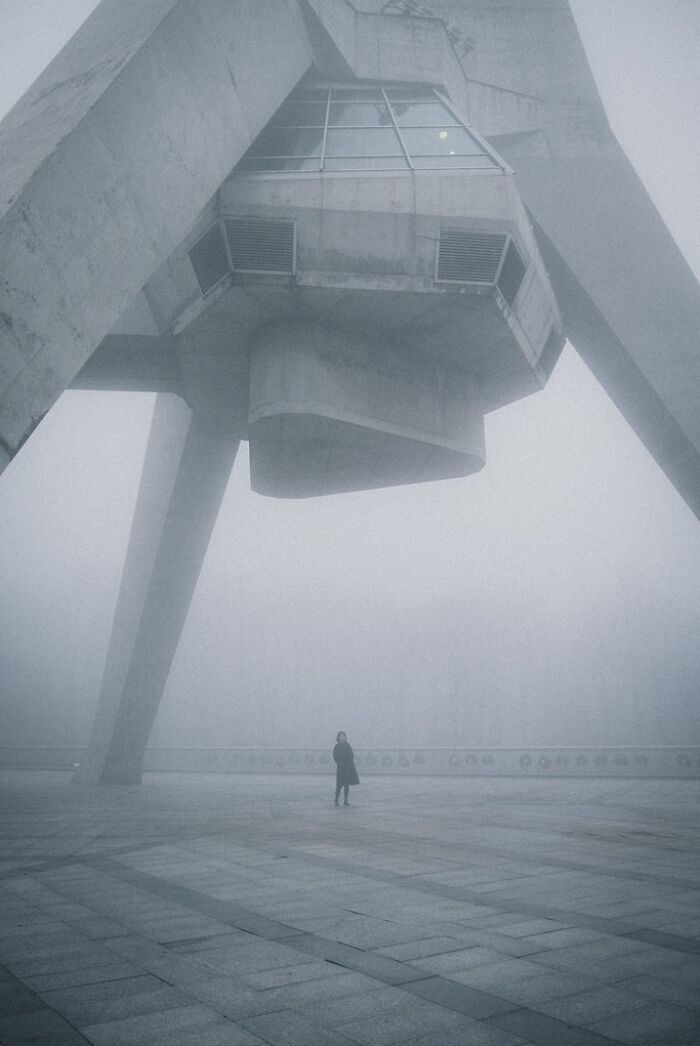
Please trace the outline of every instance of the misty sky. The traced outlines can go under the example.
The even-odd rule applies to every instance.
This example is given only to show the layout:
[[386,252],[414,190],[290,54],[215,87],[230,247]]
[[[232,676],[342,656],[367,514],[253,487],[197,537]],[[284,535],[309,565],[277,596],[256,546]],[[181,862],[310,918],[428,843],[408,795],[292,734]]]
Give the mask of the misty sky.
[[[235,467],[154,733],[154,744],[322,744],[342,726],[359,747],[376,744],[698,743],[700,528],[695,518],[571,348],[567,348],[546,390],[487,417],[487,466],[479,475],[462,480],[298,502],[268,500],[249,492],[245,444]],[[66,393],[0,480],[0,672],[7,742],[85,743],[95,705],[152,404],[150,395]],[[700,273],[700,219],[696,202],[700,173],[698,130],[700,6],[691,0],[577,0],[573,8],[612,124],[690,264]],[[13,103],[94,5],[95,0],[0,0],[0,115]]]

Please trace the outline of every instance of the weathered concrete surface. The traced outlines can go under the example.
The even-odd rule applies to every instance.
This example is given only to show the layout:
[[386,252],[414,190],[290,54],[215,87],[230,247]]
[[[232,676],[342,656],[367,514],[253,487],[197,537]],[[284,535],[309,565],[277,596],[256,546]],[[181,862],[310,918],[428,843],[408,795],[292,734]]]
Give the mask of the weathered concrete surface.
[[[286,179],[272,189],[269,182],[235,174],[221,187],[221,207],[231,213],[262,213],[295,218],[297,225],[297,300],[328,324],[372,332],[396,332],[408,351],[462,367],[478,379],[486,413],[544,387],[548,375],[537,367],[551,329],[561,330],[561,319],[527,214],[509,171],[420,171],[414,173],[374,172],[366,179],[352,174]],[[442,228],[512,235],[528,271],[510,309],[493,303],[493,288],[444,284],[435,281],[437,246]]]
[[[193,409],[231,417],[246,413],[249,353],[256,331],[317,316],[326,327],[364,335],[378,344],[393,337],[406,356],[417,356],[450,369],[459,368],[478,381],[484,413],[542,388],[549,373],[539,364],[552,331],[561,332],[561,320],[530,222],[508,171],[495,168],[477,171],[340,173],[327,180],[320,174],[287,175],[279,179],[233,173],[217,193],[218,209],[210,206],[196,228],[195,240],[218,219],[260,217],[295,221],[296,265],[294,277],[242,274],[224,280],[206,298],[201,295],[187,252],[192,239],[184,241],[145,286],[160,329],[178,331],[177,358],[187,401]],[[512,237],[527,269],[518,291],[508,308],[493,285],[447,284],[434,281],[441,227]],[[411,389],[404,385],[404,400],[411,402]]]
[[594,161],[566,160],[554,163],[520,160],[518,180],[540,233],[540,242],[570,340],[695,513],[700,517],[700,287],[625,157],[621,154]]
[[81,763],[77,779],[84,783],[134,783],[140,780],[142,758],[192,598],[239,442],[227,426],[193,415],[177,396],[158,396],[154,414],[110,642],[99,705],[89,751]]
[[130,665],[133,658],[156,561],[191,420],[191,412],[178,396],[165,394],[156,398],[129,542],[126,553],[104,672],[100,697],[89,750],[82,759],[78,778],[84,782],[100,781],[111,747],[113,733]]
[[326,327],[315,321],[299,321],[263,330],[250,347],[250,444],[251,487],[259,493],[280,497],[306,497],[466,475],[480,469],[485,461],[483,413],[475,381],[459,370],[407,352],[403,342],[376,331],[373,336]]
[[174,338],[137,335],[108,335],[101,343],[69,385],[72,389],[154,392],[162,392],[182,394],[183,388],[177,361]]
[[0,144],[3,161],[0,170],[0,213],[4,214],[23,191],[40,166],[62,141],[74,131],[103,93],[138,52],[179,0],[150,0],[146,5],[140,0],[104,0],[0,124]]
[[0,372],[0,447],[11,457],[143,285],[181,239],[243,152],[310,64],[313,56],[296,0],[240,0],[235,5],[219,0],[160,0],[146,5],[106,0],[2,124],[0,150],[14,160],[3,184],[0,222],[2,361]]

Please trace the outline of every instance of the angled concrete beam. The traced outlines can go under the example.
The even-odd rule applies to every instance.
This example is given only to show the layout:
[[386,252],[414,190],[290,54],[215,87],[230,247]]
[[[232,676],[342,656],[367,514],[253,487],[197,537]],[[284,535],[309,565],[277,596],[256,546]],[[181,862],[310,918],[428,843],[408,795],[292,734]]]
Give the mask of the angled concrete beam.
[[70,389],[176,393],[182,396],[183,388],[175,348],[174,339],[164,336],[159,337],[142,335],[113,334],[107,336],[70,383]]
[[129,668],[132,661],[155,564],[191,420],[191,411],[177,395],[157,395],[154,409],[115,612],[98,707],[89,750],[82,762],[78,774],[79,781],[99,783],[111,748],[115,725]]
[[115,615],[97,714],[90,745],[76,776],[80,783],[139,783],[143,756],[184,624],[239,444],[237,437],[215,420],[194,416],[177,396],[163,395],[157,397]]
[[156,268],[167,258],[254,138],[314,59],[297,0],[148,0],[105,0],[0,126],[0,151],[5,169],[0,182],[0,465],[14,454]]
[[[425,6],[454,22],[475,44],[463,60],[467,116],[477,130],[486,135],[514,169],[518,188],[535,224],[538,238],[570,340],[692,510],[700,516],[700,286],[611,130],[567,0],[528,0],[528,4],[504,4],[495,0],[426,0]],[[381,0],[363,0],[363,6],[382,7]],[[411,20],[394,16],[397,23]]]
[[[462,61],[466,115],[476,129],[486,136],[514,168],[518,189],[534,220],[540,244],[570,340],[692,510],[700,516],[700,287],[611,130],[567,0],[528,0],[528,4],[504,4],[498,0],[428,0],[421,6],[454,23],[475,44]],[[416,18],[383,15],[396,26],[380,50],[365,47],[345,54],[356,75],[368,75],[367,68],[381,53],[381,76],[401,78],[401,49],[389,45]],[[332,0],[334,17],[324,16],[330,33],[344,0]],[[384,6],[383,0],[362,0],[362,7],[378,13]],[[326,0],[309,0],[323,20]],[[425,33],[433,20],[424,18]]]
[[620,151],[593,161],[519,162],[518,183],[533,218],[543,256],[560,307],[569,339],[694,513],[700,518],[700,287],[631,166]]

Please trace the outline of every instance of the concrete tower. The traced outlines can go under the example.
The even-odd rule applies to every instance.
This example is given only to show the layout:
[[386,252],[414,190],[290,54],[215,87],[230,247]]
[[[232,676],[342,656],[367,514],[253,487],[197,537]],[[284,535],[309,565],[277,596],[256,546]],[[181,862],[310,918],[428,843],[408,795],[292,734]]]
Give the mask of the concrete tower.
[[252,488],[273,497],[302,497],[467,475],[484,465],[483,415],[544,386],[568,335],[691,506],[700,514],[700,423],[694,391],[700,374],[694,334],[700,325],[700,290],[607,125],[566,0],[431,2],[350,0],[105,0],[0,127],[2,155],[10,158],[0,175],[0,248],[4,260],[0,304],[0,459],[11,459],[65,386],[158,391],[92,743],[79,777],[87,782],[138,782],[144,752],[239,442],[249,439]]

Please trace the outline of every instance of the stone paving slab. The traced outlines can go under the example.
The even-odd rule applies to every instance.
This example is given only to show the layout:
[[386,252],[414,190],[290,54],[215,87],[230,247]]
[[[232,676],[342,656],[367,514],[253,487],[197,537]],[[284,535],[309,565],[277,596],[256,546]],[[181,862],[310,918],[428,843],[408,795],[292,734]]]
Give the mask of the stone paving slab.
[[352,1040],[366,1046],[391,1046],[395,1043],[433,1032],[452,1030],[458,1028],[465,1020],[460,1014],[447,1010],[442,1006],[429,1003],[418,1004],[416,999],[416,1005],[412,1006],[405,1004],[398,1008],[373,1017],[341,1024],[338,1030]]
[[113,1021],[102,1022],[88,1026],[83,1030],[87,1041],[97,1046],[192,1046],[257,1046],[263,1041],[202,1006],[188,1006],[159,1013]]
[[585,1026],[590,1025],[597,1020],[603,1020],[612,1016],[628,1013],[633,1010],[645,1007],[648,1003],[643,996],[629,992],[617,987],[604,986],[593,988],[558,999],[539,1002],[537,1007],[539,1011],[571,1024]]
[[348,1038],[335,1030],[320,1027],[296,1010],[282,1010],[277,1012],[245,1020],[242,1025],[263,1041],[278,1046],[353,1046],[358,1040]]
[[631,992],[643,999],[656,1000],[660,1002],[676,1004],[694,1010],[700,1010],[700,992],[697,985],[693,986],[676,979],[668,979],[650,976],[639,976],[626,981],[619,982],[618,988]]
[[483,992],[476,989],[437,977],[409,984],[407,990],[455,1012],[478,1019],[485,1018],[516,1009],[516,1005],[502,997]]
[[24,983],[35,992],[49,991],[53,989],[70,988],[77,988],[84,985],[89,985],[105,981],[113,983],[125,978],[131,979],[144,973],[141,967],[129,963],[123,962],[103,966],[89,967],[80,969],[62,970],[49,974],[24,978]]
[[624,1041],[615,1037],[597,1033],[585,1028],[576,1027],[533,1010],[523,1009],[499,1015],[491,1019],[490,1024],[497,1029],[526,1037],[524,1041],[538,1044],[538,1046],[610,1046],[611,1041],[618,1042]]
[[198,1043],[202,1046],[462,1046],[695,1046],[700,1040],[700,834],[697,818],[698,782],[376,778],[364,782],[349,810],[332,806],[332,783],[316,777],[149,775],[141,788],[80,789],[63,774],[4,772],[0,781],[0,1042],[108,1046]]
[[527,1046],[527,1040],[485,1025],[484,1023],[472,1021],[462,1016],[458,1025],[448,1029],[442,1028],[419,1038],[410,1040],[410,1046]]
[[606,1037],[618,1040],[631,1046],[649,1046],[649,1044],[664,1042],[677,1033],[694,1031],[698,1032],[698,1015],[680,1007],[655,1003],[634,1010],[616,1014],[592,1023],[588,1027]]

